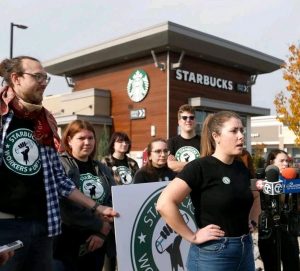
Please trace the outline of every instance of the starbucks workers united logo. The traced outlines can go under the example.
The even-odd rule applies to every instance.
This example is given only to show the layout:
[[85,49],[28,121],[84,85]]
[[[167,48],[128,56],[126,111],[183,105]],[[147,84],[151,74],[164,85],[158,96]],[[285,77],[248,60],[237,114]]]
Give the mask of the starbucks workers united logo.
[[[133,230],[131,236],[131,259],[133,270],[142,271],[181,270],[185,270],[184,265],[186,261],[190,244],[170,228],[160,216],[155,207],[157,200],[161,192],[164,187],[161,187],[150,195],[141,207],[135,220]],[[181,205],[179,209],[184,220],[193,231],[196,230],[196,225],[194,221],[193,204],[188,196]]]
[[177,161],[185,162],[189,162],[195,160],[195,159],[200,157],[200,155],[199,151],[195,148],[191,146],[184,146],[177,150],[175,157]]
[[4,147],[4,151],[3,160],[7,168],[16,173],[22,175],[34,175],[39,171],[41,167],[41,163],[39,157],[39,153],[37,145],[33,137],[32,131],[28,129],[23,128],[19,129],[13,131],[7,135]]

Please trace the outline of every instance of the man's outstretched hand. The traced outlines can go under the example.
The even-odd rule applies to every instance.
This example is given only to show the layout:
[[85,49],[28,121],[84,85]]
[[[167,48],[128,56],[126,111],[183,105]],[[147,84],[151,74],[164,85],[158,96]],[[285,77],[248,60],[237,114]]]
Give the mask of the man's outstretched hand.
[[114,217],[119,217],[119,213],[115,211],[112,207],[105,206],[103,205],[99,205],[96,210],[96,214],[102,218],[106,221],[113,222]]

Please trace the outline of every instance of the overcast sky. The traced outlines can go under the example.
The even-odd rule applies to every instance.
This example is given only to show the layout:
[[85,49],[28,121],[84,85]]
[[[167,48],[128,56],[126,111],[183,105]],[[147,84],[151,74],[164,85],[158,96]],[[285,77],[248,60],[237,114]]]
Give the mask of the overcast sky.
[[[0,14],[1,18],[0,31],[0,60],[9,57],[10,47],[10,23],[28,25],[28,29],[24,30],[14,27],[14,56],[27,54],[38,58],[42,61],[50,60],[66,54],[105,42],[167,21],[171,21],[254,49],[286,61],[288,54],[288,46],[292,43],[299,44],[300,40],[299,16],[300,10],[300,0],[161,0],[143,0],[139,1],[127,0],[112,0],[108,1],[98,0],[51,0],[47,1],[29,0],[0,0]],[[282,78],[282,70],[269,74],[258,76],[256,84],[253,88],[252,97],[252,106],[272,108],[271,114],[275,113],[273,102],[275,94],[284,89],[286,84]],[[50,81],[46,94],[53,94],[71,91],[63,79],[56,77]]]

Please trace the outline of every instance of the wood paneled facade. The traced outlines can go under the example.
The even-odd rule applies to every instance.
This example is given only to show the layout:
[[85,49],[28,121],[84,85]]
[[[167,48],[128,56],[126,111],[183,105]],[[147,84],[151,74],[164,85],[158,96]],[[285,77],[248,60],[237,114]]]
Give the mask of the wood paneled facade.
[[[167,74],[154,67],[152,58],[148,57],[124,63],[115,67],[110,67],[94,72],[88,73],[74,77],[76,84],[75,91],[79,91],[84,89],[93,88],[105,89],[111,91],[111,115],[113,123],[112,131],[122,131],[126,132],[134,143],[132,150],[139,150],[144,149],[147,144],[151,139],[150,130],[151,125],[155,125],[156,131],[156,137],[161,137],[166,138],[167,132],[167,91]],[[137,103],[131,101],[127,93],[127,85],[130,74],[137,69],[143,69],[148,75],[150,83],[149,92],[145,99]],[[146,118],[130,120],[130,110],[146,108]]]
[[[72,78],[75,83],[74,92],[93,88],[111,91],[111,107],[112,131],[125,131],[132,140],[132,151],[143,150],[153,137],[150,132],[151,126],[155,126],[155,137],[167,138],[177,134],[177,110],[182,104],[191,103],[198,111],[213,112],[222,109],[235,110],[248,120],[254,115],[262,115],[270,110],[263,108],[259,108],[251,106],[251,83],[252,77],[279,69],[283,61],[243,46],[170,22],[163,24],[84,50],[67,55],[44,64],[47,71],[57,75],[64,75]],[[142,69],[147,73],[150,84],[148,95],[141,102],[134,102],[127,96],[127,86],[130,75],[137,69]],[[130,119],[130,110],[145,109],[146,113],[145,119]],[[164,69],[158,68],[162,62]],[[180,78],[179,72],[186,74]],[[179,61],[181,54],[183,57],[181,62]],[[216,80],[221,83],[216,86]],[[209,79],[213,83],[206,83]]]
[[[109,67],[96,71],[90,72],[75,76],[76,85],[73,91],[78,91],[91,88],[105,89],[111,91],[111,115],[113,122],[112,131],[123,131],[128,134],[134,143],[133,150],[140,150],[144,148],[147,142],[151,141],[150,128],[153,124],[156,129],[156,137],[168,138],[177,134],[177,109],[183,104],[188,103],[190,98],[197,97],[201,97],[220,100],[241,104],[251,105],[251,91],[246,93],[233,90],[226,90],[176,79],[176,70],[172,70],[168,64],[166,70],[162,71],[154,66],[152,57],[150,56],[136,60],[130,61],[121,64],[117,66]],[[245,85],[250,76],[250,74],[240,70],[188,56],[186,56],[180,69],[202,74],[240,83]],[[150,83],[149,92],[145,99],[138,103],[131,101],[127,94],[127,85],[130,74],[137,69],[143,69],[148,75]],[[169,51],[158,55],[159,62],[168,63],[176,62],[180,55]],[[146,108],[146,118],[133,120],[130,119],[130,110],[140,109]]]

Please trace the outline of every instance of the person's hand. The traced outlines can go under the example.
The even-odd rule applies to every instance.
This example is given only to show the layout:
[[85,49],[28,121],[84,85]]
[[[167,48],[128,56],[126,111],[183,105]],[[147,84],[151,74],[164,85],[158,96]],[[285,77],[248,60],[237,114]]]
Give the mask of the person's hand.
[[107,236],[109,233],[112,227],[111,226],[108,222],[103,222],[102,229],[101,227],[100,233],[104,235],[105,236]]
[[116,217],[120,216],[119,215],[112,207],[105,206],[103,205],[99,205],[96,210],[96,212],[104,221],[113,222],[113,218]]
[[90,252],[94,251],[99,248],[103,246],[105,240],[104,240],[100,237],[96,235],[92,235],[86,240],[87,244],[87,250]]
[[0,253],[0,266],[3,266],[14,254],[14,252],[12,251],[8,251],[10,252],[4,252]]
[[250,220],[249,223],[249,230],[252,234],[254,232],[257,227],[257,223],[253,220]]
[[168,160],[173,161],[177,161],[177,160],[174,155],[169,154],[171,155],[168,156]]
[[195,234],[195,238],[193,241],[193,243],[197,244],[201,244],[205,242],[213,240],[217,240],[224,236],[225,234],[225,233],[218,225],[210,224],[203,228],[197,230],[197,231]]

